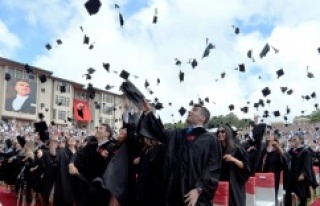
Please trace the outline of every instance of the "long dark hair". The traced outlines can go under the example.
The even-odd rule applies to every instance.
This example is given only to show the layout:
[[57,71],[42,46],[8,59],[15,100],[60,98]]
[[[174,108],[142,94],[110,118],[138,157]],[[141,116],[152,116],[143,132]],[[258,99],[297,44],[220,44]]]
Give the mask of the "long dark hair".
[[223,124],[219,125],[218,130],[218,132],[220,128],[223,128],[225,130],[226,140],[225,138],[226,143],[226,147],[223,149],[224,153],[231,154],[233,154],[233,152],[235,148],[234,135],[232,130],[229,126]]

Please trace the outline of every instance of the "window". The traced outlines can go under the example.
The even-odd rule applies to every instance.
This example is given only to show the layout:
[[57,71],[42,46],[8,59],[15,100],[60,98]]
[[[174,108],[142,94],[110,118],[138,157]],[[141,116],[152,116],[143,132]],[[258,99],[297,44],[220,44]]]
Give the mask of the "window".
[[66,93],[71,93],[71,86],[72,85],[68,84],[66,86]]
[[16,78],[19,79],[23,79],[23,76],[21,75],[23,75],[22,72],[23,71],[16,70]]
[[65,120],[66,118],[66,112],[64,111],[59,111],[58,114],[58,119],[61,120]]
[[105,94],[103,96],[103,100],[104,102],[113,103],[113,97],[111,95]]
[[102,111],[103,114],[112,115],[113,108],[111,107],[106,106],[105,102],[104,104],[103,102]]
[[45,93],[45,88],[41,88],[41,92],[44,93]]
[[66,106],[66,97],[64,97],[60,96],[59,99],[59,103],[61,103],[61,106]]
[[13,68],[9,68],[8,71],[9,74],[13,77],[15,77],[15,69]]
[[111,124],[111,120],[106,118],[105,120],[105,124],[111,125],[109,124]]
[[70,98],[66,98],[66,106],[69,107],[70,103]]
[[61,83],[60,82],[56,82],[56,91],[60,91],[60,87]]

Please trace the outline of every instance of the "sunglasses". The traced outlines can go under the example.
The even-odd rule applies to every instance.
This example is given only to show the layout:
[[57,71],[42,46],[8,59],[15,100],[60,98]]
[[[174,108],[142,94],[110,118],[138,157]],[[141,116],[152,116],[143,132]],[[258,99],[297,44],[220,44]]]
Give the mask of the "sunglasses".
[[226,132],[223,130],[219,130],[221,131],[217,131],[217,134],[221,133],[224,134]]

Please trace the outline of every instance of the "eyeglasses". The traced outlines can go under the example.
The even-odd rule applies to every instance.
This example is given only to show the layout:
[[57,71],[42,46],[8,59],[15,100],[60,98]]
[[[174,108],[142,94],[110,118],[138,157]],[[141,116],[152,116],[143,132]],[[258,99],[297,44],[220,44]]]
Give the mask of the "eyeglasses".
[[226,132],[223,130],[219,130],[221,131],[217,131],[217,134],[221,133],[224,134]]

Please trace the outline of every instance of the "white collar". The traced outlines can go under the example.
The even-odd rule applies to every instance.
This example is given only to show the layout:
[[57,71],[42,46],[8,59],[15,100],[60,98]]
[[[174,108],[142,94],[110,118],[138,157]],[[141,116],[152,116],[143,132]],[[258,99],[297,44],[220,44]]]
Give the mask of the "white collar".
[[98,142],[98,147],[99,147],[104,144],[108,142],[110,140],[105,140],[101,142]]

